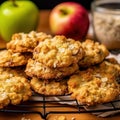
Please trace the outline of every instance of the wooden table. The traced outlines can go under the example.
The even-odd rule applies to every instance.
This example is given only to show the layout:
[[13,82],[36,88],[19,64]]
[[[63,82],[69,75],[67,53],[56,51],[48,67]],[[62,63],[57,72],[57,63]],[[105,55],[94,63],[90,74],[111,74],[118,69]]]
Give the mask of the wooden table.
[[[48,116],[47,120],[63,120],[65,119],[58,119],[59,116],[65,116],[66,118],[65,120],[74,120],[71,118],[75,118],[75,120],[120,120],[120,114],[115,115],[111,117],[105,118],[101,118],[91,114],[87,113],[82,113],[80,114],[62,114],[56,115],[58,114],[52,114],[48,115]],[[39,117],[41,116],[34,114],[36,115],[31,114],[27,115],[28,114],[13,114],[9,113],[5,114],[6,113],[0,113],[0,120],[41,120],[43,119]],[[50,33],[49,25],[48,20],[49,15],[50,11],[48,10],[40,10],[40,17],[39,24],[37,30],[40,31]],[[6,44],[2,39],[1,37],[0,39],[0,48],[5,48]],[[76,108],[69,107],[64,109],[69,110],[74,109]]]

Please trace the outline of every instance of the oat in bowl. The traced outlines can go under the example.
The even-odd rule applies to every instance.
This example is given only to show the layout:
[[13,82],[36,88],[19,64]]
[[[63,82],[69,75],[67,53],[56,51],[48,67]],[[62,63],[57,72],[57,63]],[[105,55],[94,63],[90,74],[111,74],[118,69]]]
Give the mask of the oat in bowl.
[[96,39],[105,45],[109,49],[120,49],[120,0],[99,0],[101,1],[96,1],[92,3],[92,12],[93,24],[94,34]]

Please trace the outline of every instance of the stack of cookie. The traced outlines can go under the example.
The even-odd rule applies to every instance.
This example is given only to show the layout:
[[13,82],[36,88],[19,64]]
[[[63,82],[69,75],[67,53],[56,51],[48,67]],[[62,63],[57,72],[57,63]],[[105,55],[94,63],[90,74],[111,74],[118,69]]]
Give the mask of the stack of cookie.
[[36,92],[43,95],[62,95],[66,94],[71,93],[71,97],[75,98],[82,104],[90,105],[94,105],[111,101],[115,99],[119,95],[120,91],[119,85],[117,81],[120,76],[120,66],[115,59],[105,59],[109,54],[109,52],[105,46],[99,43],[92,40],[86,40],[83,42],[77,41],[73,39],[62,36],[56,35],[58,36],[52,36],[45,33],[33,31],[27,34],[23,33],[17,33],[12,36],[12,40],[7,44],[7,49],[0,52],[0,91],[1,95],[0,104],[0,108],[2,108],[10,103],[13,104],[18,104],[22,101],[28,100],[31,95],[32,95],[32,91]]
[[118,80],[120,80],[120,64],[113,58],[108,58],[110,59],[105,58],[109,55],[109,52],[104,45],[100,44],[100,43],[89,40],[87,40],[82,43],[82,46],[85,52],[85,54],[82,60],[79,61],[79,71],[77,71],[74,75],[70,76],[69,80],[68,81],[68,89],[71,94],[72,97],[78,100],[81,104],[85,104],[86,105],[91,106],[104,103],[109,102],[113,100],[120,95],[120,85],[118,84]]
[[79,68],[78,63],[83,57],[84,55],[84,51],[82,47],[80,42],[72,39],[68,39],[64,36],[53,36],[55,37],[45,39],[44,41],[39,42],[39,43],[35,48],[33,52],[33,58],[29,60],[25,71],[28,76],[32,77],[31,82],[31,86],[33,90],[40,94],[49,95],[63,95],[67,93],[68,92],[67,85],[67,76],[69,76],[76,72]]
[[32,94],[30,83],[27,76],[24,71],[25,70],[25,66],[30,58],[32,58],[32,53],[35,46],[37,46],[38,42],[44,39],[44,37],[49,37],[51,36],[44,34],[46,33],[37,33],[33,31],[28,34],[21,33],[15,34],[12,36],[12,40],[8,43],[7,44],[7,49],[5,50],[1,50],[0,53],[0,108],[2,108],[10,104],[14,104],[15,105],[20,103],[29,99]]

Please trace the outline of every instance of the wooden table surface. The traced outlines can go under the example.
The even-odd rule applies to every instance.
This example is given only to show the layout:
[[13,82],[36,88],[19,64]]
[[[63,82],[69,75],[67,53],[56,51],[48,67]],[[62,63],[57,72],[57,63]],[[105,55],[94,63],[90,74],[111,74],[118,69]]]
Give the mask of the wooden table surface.
[[[54,114],[48,115],[47,120],[120,120],[120,114],[115,115],[111,117],[103,118],[98,117],[94,115],[87,113],[83,113],[79,114],[58,114],[60,115]],[[0,113],[0,120],[42,120],[42,119],[39,115],[33,114],[35,115],[31,114],[27,115],[28,114],[14,114],[8,113],[10,114],[6,113],[8,114],[4,113]],[[40,17],[39,24],[37,29],[38,31],[50,33],[49,24],[48,20],[50,11],[48,10],[40,10]],[[0,36],[0,48],[5,48],[6,44],[2,39]],[[64,108],[69,111],[69,110],[74,109],[70,107],[68,108]],[[61,117],[62,116],[66,117],[66,119],[62,119],[58,118]],[[76,119],[73,119],[74,118]]]

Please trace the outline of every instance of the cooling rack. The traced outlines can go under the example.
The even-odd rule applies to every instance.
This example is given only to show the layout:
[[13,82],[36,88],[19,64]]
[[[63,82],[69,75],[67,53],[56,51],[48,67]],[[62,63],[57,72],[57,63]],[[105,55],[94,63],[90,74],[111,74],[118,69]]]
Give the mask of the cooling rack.
[[[37,95],[33,95],[32,99],[30,99],[30,100],[19,105],[11,106],[9,106],[5,108],[0,110],[0,112],[11,113],[29,114],[36,114],[41,115],[39,116],[43,118],[41,119],[47,120],[47,116],[50,114],[70,114],[87,113],[96,113],[112,111],[116,111],[120,110],[120,106],[118,104],[116,107],[116,103],[119,103],[120,105],[120,98],[117,99],[117,100],[107,103],[106,104],[106,105],[110,105],[111,107],[106,108],[108,109],[87,109],[86,110],[87,106],[79,104],[76,99],[70,99],[70,95],[66,95],[62,96],[63,95],[57,96],[49,96],[39,95],[35,94]],[[74,109],[73,111],[73,109],[69,111],[66,110],[67,107],[73,107]],[[60,98],[64,98],[65,96],[65,99],[62,99]]]

